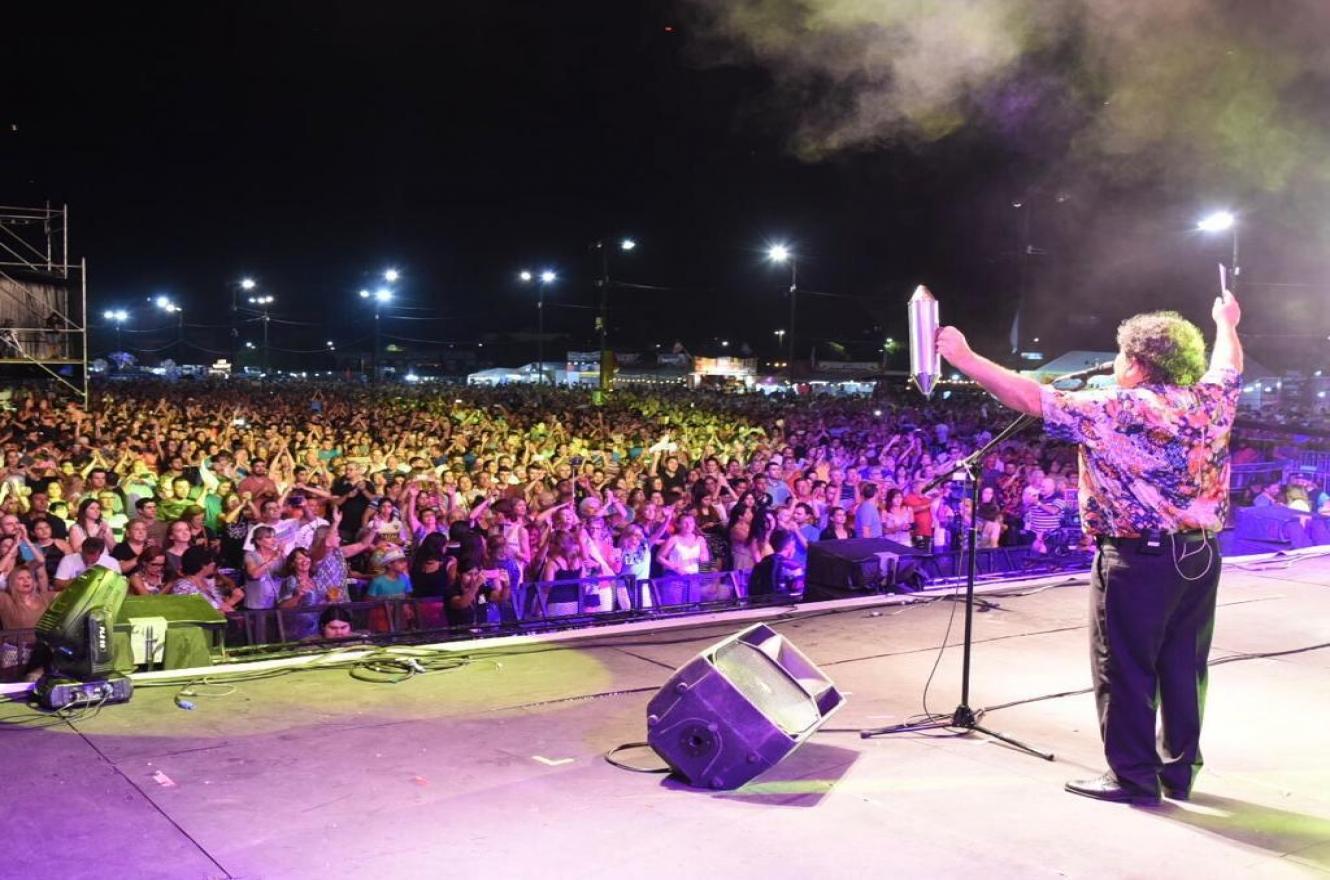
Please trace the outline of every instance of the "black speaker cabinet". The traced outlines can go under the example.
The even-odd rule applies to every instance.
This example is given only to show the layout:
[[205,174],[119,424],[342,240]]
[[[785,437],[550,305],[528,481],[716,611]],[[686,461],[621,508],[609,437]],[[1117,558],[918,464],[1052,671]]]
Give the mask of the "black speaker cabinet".
[[810,660],[780,634],[760,623],[712,646],[678,670],[647,706],[648,743],[665,762],[692,786],[733,790],[781,761],[810,736],[844,703],[844,697]]
[[826,587],[834,590],[873,591],[892,587],[907,573],[914,571],[914,557],[928,557],[926,552],[882,538],[872,538],[812,542],[809,546],[806,582],[809,587]]

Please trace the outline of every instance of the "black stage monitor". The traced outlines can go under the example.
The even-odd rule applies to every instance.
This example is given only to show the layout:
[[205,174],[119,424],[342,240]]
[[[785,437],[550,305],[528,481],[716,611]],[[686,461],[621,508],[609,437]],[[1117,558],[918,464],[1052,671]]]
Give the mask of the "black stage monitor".
[[779,762],[816,731],[844,702],[843,696],[812,662],[780,634],[760,623],[707,649],[677,671],[647,706],[648,744],[690,785],[719,789],[735,789]]

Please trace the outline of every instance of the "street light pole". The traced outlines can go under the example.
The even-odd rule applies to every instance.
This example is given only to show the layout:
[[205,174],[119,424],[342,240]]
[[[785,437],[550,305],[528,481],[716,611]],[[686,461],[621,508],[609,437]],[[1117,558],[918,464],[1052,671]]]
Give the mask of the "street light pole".
[[1228,282],[1230,289],[1237,290],[1240,272],[1239,253],[1239,224],[1238,219],[1231,211],[1221,210],[1208,215],[1199,220],[1196,228],[1200,231],[1208,233],[1230,231],[1231,235],[1232,254],[1231,258],[1230,275]]
[[545,383],[544,338],[544,318],[543,303],[546,287],[557,278],[556,272],[546,269],[541,272],[538,277],[528,270],[524,270],[519,273],[519,280],[524,284],[531,284],[534,280],[538,285],[537,311],[538,315],[537,339],[538,343],[538,387],[543,387]]
[[116,339],[116,352],[122,351],[121,328],[123,323],[128,317],[128,312],[123,309],[114,309],[104,311],[103,315],[106,320],[112,322],[115,329]]
[[174,303],[169,296],[159,295],[153,300],[157,306],[168,314],[175,314],[177,318],[177,337],[175,345],[177,360],[183,359],[184,345],[183,320],[183,309]]
[[231,335],[233,363],[238,363],[242,346],[239,330],[239,290],[251,291],[256,287],[256,283],[252,278],[246,277],[231,285],[232,295],[231,326]]
[[796,345],[796,313],[797,289],[797,258],[791,254],[790,263],[791,272],[789,290],[790,307],[789,330],[789,347],[787,369],[792,384],[793,382]]
[[[612,283],[610,276],[608,257],[608,249],[603,238],[593,243],[593,248],[599,251],[601,260],[599,285],[599,312],[597,320],[600,354],[599,388],[602,392],[610,390],[612,384],[613,368],[608,342],[608,293]],[[634,250],[637,242],[632,238],[622,238],[619,243],[619,250],[626,252]]]
[[[371,362],[373,381],[377,382],[380,378],[380,358],[381,336],[380,326],[381,320],[381,307],[392,300],[393,294],[392,290],[385,288],[380,288],[372,293],[366,289],[360,289],[359,296],[363,299],[373,299],[374,311],[374,333],[373,350]],[[394,270],[390,270],[394,276],[398,273]]]
[[1239,224],[1234,222],[1232,228],[1232,268],[1230,284],[1230,288],[1235,291],[1238,287],[1239,283],[1239,277],[1241,269],[1239,259]]
[[794,360],[794,355],[796,348],[796,326],[798,278],[797,271],[797,257],[789,246],[784,244],[775,244],[768,247],[767,256],[771,262],[783,264],[788,262],[790,269],[790,283],[788,289],[790,304],[790,313],[788,331],[787,368],[787,377],[793,384]]
[[610,369],[607,337],[608,315],[608,291],[610,283],[608,253],[603,240],[596,242],[595,247],[600,250],[601,264],[601,276],[599,284],[599,314],[597,320],[599,335],[599,379],[598,386],[601,392],[608,391]]
[[270,294],[254,297],[250,297],[248,301],[252,305],[257,305],[261,307],[260,319],[262,323],[263,339],[262,368],[265,376],[269,370],[270,363],[269,352],[269,330],[270,318],[269,309],[275,298]]

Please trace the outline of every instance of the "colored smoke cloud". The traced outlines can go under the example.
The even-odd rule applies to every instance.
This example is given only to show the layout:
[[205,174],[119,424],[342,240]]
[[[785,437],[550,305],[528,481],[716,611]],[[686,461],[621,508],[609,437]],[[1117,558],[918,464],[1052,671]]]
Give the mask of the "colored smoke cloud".
[[1019,149],[1081,171],[1145,180],[1161,172],[1199,182],[1227,181],[1248,192],[1278,192],[1303,183],[1330,183],[1328,113],[1330,87],[1330,4],[1322,0],[1284,0],[1276,4],[1221,0],[684,0],[694,19],[692,55],[699,64],[758,66],[769,72],[774,86],[773,102],[791,128],[790,148],[803,158],[818,159],[840,151],[870,149],[883,145],[926,145],[975,127],[995,134]]

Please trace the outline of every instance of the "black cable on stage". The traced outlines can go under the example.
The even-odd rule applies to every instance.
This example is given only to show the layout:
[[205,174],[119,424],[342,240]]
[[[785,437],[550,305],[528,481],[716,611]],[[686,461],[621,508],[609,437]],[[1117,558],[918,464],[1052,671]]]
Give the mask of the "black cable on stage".
[[97,717],[110,698],[109,691],[103,693],[99,701],[94,702],[82,700],[60,708],[50,715],[30,715],[15,713],[0,717],[0,730],[34,730],[91,720]]
[[[927,706],[927,696],[937,670],[948,645],[949,636],[953,626],[957,609],[960,603],[953,600],[942,639],[922,692],[921,701],[923,712],[921,723],[929,723],[951,717],[943,714],[932,713]],[[976,722],[982,717],[982,713],[976,713]]]
[[666,766],[651,768],[636,766],[615,759],[615,755],[622,751],[635,748],[649,748],[649,743],[642,741],[619,744],[602,755],[606,762],[620,769],[638,773],[651,774],[668,774],[672,769]]

